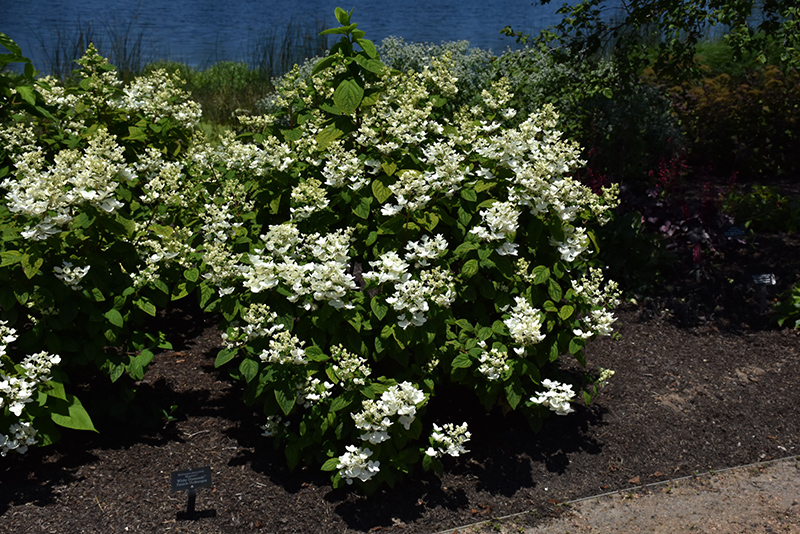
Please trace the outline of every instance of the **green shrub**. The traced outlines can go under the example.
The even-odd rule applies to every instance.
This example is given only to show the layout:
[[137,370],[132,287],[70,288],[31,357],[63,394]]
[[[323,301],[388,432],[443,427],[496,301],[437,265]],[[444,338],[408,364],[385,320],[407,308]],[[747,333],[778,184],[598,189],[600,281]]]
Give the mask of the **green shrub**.
[[[53,78],[43,79],[35,85],[35,101],[43,103],[27,113],[18,112],[12,99],[13,115],[0,126],[0,188],[4,189],[0,204],[0,321],[4,339],[1,357],[4,384],[36,383],[38,396],[27,387],[28,399],[21,412],[5,396],[0,417],[0,432],[26,427],[25,443],[47,444],[58,438],[57,425],[83,429],[93,429],[92,421],[71,389],[69,376],[99,373],[120,386],[122,398],[129,395],[133,382],[142,378],[156,348],[165,347],[163,336],[144,327],[146,320],[167,304],[184,281],[183,293],[189,293],[184,278],[197,279],[187,250],[193,234],[185,226],[199,209],[191,204],[194,185],[186,182],[186,173],[176,158],[187,148],[201,112],[179,88],[180,81],[161,70],[135,80],[123,89],[112,66],[91,47],[79,62],[78,84],[66,88]],[[119,408],[111,398],[92,400],[110,410]]]
[[559,357],[571,354],[584,365],[583,347],[595,335],[610,334],[617,286],[586,266],[594,226],[605,221],[616,196],[613,188],[598,196],[568,176],[579,164],[579,147],[556,130],[558,116],[549,105],[516,120],[509,83],[502,79],[483,91],[482,105],[452,112],[446,103],[459,93],[452,57],[433,58],[427,70],[398,73],[385,68],[374,45],[350,21],[350,14],[337,8],[341,40],[307,78],[299,67],[285,77],[274,100],[283,115],[246,118],[250,131],[239,140],[227,135],[218,148],[203,155],[224,180],[204,205],[214,209],[201,215],[216,232],[205,231],[201,288],[205,309],[221,311],[228,324],[217,362],[246,384],[245,401],[264,409],[263,430],[286,455],[290,467],[304,462],[331,472],[334,486],[355,482],[367,491],[411,473],[420,463],[424,469],[442,470],[442,457],[464,454],[470,433],[463,421],[429,420],[425,409],[445,390],[474,395],[486,409],[521,410],[536,429],[549,413],[566,414],[582,389],[587,403],[611,373],[571,377],[559,371]]

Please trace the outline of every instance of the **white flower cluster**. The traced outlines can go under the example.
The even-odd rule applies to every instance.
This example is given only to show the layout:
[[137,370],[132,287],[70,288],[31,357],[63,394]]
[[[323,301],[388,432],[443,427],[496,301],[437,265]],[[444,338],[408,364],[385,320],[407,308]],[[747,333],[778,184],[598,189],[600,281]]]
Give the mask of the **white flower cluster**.
[[516,303],[511,312],[510,317],[504,320],[504,322],[508,328],[512,339],[523,348],[516,348],[514,349],[517,354],[523,354],[525,347],[538,343],[545,339],[545,335],[541,333],[542,319],[540,310],[533,308],[526,298],[518,296],[514,298]]
[[313,178],[308,178],[302,182],[291,191],[291,200],[293,205],[290,209],[292,218],[299,220],[305,219],[328,206],[329,202],[327,198],[325,189],[321,187],[321,182]]
[[[506,372],[510,369],[508,362],[509,355],[506,351],[502,351],[496,348],[493,348],[488,351],[483,350],[479,359],[480,364],[478,371],[491,381],[497,381]],[[486,344],[485,341],[480,341],[478,345],[485,349]]]
[[261,236],[266,248],[249,255],[250,265],[241,266],[240,271],[245,280],[244,285],[254,293],[265,291],[281,283],[293,293],[287,298],[291,302],[301,301],[306,309],[314,309],[316,301],[326,301],[336,309],[352,306],[344,300],[348,291],[357,289],[354,277],[348,271],[350,259],[349,250],[353,229],[340,230],[324,236],[317,233],[301,236],[299,231],[291,222],[279,225],[271,226],[266,234]]
[[74,290],[78,290],[82,289],[79,283],[86,275],[92,266],[78,267],[74,266],[71,262],[63,261],[61,266],[57,266],[53,267],[54,275],[72,289]]
[[283,324],[277,322],[277,314],[273,311],[265,304],[252,303],[240,314],[245,324],[242,326],[236,325],[229,328],[229,331],[221,334],[223,346],[228,349],[234,349],[242,347],[254,339],[269,337],[284,328]]
[[[50,380],[51,369],[61,361],[59,356],[42,352],[25,357],[19,366],[21,373],[17,374],[17,369],[12,369],[8,372],[12,375],[3,372],[2,361],[8,358],[7,347],[17,339],[16,330],[8,326],[6,321],[0,321],[0,415],[5,407],[16,418],[21,417],[26,404],[32,402],[37,394],[40,387]],[[35,444],[36,430],[27,422],[19,420],[11,424],[6,434],[0,433],[0,456],[5,456],[11,449],[21,454],[27,451],[28,446]]]
[[[425,314],[430,308],[429,301],[439,306],[447,307],[455,300],[454,280],[451,273],[437,267],[431,270],[419,272],[419,277],[414,279],[408,271],[409,265],[393,250],[381,255],[379,259],[369,263],[372,267],[377,269],[363,274],[364,279],[368,281],[374,280],[379,284],[390,282],[394,285],[394,293],[385,300],[395,311],[402,312],[398,317],[398,325],[405,329],[410,325],[421,326],[428,320]],[[441,247],[442,242],[446,248],[446,242],[438,237],[432,241],[423,239],[419,242],[413,242],[408,245],[410,252],[406,257],[410,261],[435,257],[446,252]]]
[[362,447],[357,447],[349,444],[346,448],[347,452],[339,457],[337,467],[341,476],[345,479],[348,484],[352,484],[354,479],[358,479],[365,483],[380,471],[380,461],[370,461],[369,458],[374,452],[368,448]]
[[438,267],[428,271],[420,271],[418,280],[407,273],[394,286],[396,292],[385,300],[398,312],[405,312],[398,315],[398,325],[405,330],[409,325],[422,326],[427,320],[425,313],[430,310],[429,300],[440,307],[448,307],[455,299],[454,279],[451,273]]
[[596,386],[599,388],[603,388],[607,385],[609,380],[615,373],[615,371],[610,369],[606,369],[601,367],[599,370],[599,375],[596,382]]
[[463,445],[471,439],[471,433],[468,431],[466,422],[458,427],[451,423],[447,423],[440,427],[434,423],[433,426],[433,431],[429,439],[432,446],[426,450],[425,454],[432,457],[440,457],[446,454],[456,457],[469,452]]
[[395,423],[395,418],[407,431],[415,418],[417,407],[426,400],[422,391],[409,382],[404,382],[387,389],[378,400],[365,399],[362,403],[362,411],[351,415],[357,428],[363,432],[360,437],[364,441],[368,441],[373,444],[378,444],[389,439],[388,429]]
[[601,289],[604,279],[601,269],[591,268],[589,277],[584,276],[580,282],[573,280],[572,287],[577,296],[581,297],[590,305],[597,308],[581,319],[582,328],[576,328],[573,332],[576,336],[587,339],[595,335],[605,336],[613,333],[613,324],[617,319],[610,310],[619,304],[620,291],[617,283],[610,279]]
[[162,152],[152,147],[148,147],[139,154],[139,159],[133,166],[141,181],[144,193],[138,200],[145,204],[162,204],[168,206],[180,207],[184,208],[189,206],[189,192],[185,186],[186,179],[182,163],[165,159]]
[[427,235],[423,235],[419,241],[410,241],[405,245],[408,252],[405,257],[406,262],[416,262],[414,267],[428,267],[431,261],[439,258],[445,255],[448,249],[448,243],[441,234],[437,234],[432,240]]
[[550,238],[551,244],[556,247],[561,255],[562,260],[568,262],[572,262],[585,251],[587,251],[590,241],[588,236],[586,235],[585,228],[579,227],[577,228],[571,225],[564,225],[565,241],[560,241]]
[[367,360],[346,350],[343,346],[338,345],[330,348],[330,352],[333,359],[336,363],[332,364],[332,369],[335,374],[344,384],[343,386],[346,391],[365,384],[365,380],[372,372],[370,368],[367,364]]
[[169,117],[185,128],[193,128],[199,123],[202,117],[202,113],[200,105],[190,99],[189,94],[180,87],[184,82],[177,73],[169,73],[165,70],[158,69],[145,76],[135,78],[124,90],[124,96],[115,104],[118,108],[133,113],[141,114],[153,122]]
[[291,364],[298,365],[304,365],[308,363],[305,357],[305,352],[303,348],[304,343],[287,331],[282,330],[277,332],[273,338],[269,340],[269,348],[262,351],[259,357],[263,362],[281,365]]
[[267,437],[274,437],[280,435],[289,425],[289,421],[285,421],[278,415],[267,416],[267,422],[261,426],[262,432],[262,436]]
[[499,201],[492,204],[489,208],[480,211],[481,218],[488,227],[480,226],[473,227],[470,231],[483,241],[490,241],[507,240],[495,251],[501,255],[517,255],[518,244],[512,242],[515,234],[518,228],[518,218],[521,212],[513,202],[501,202]]
[[332,383],[326,381],[324,382],[317,378],[306,377],[305,382],[297,385],[297,394],[296,403],[304,408],[309,408],[315,403],[329,397],[334,386]]
[[9,425],[8,434],[0,433],[0,456],[5,457],[9,451],[13,451],[20,454],[27,452],[28,448],[36,444],[36,438],[37,430],[28,422],[20,421]]
[[[27,145],[9,154],[15,170],[0,186],[7,190],[5,201],[9,210],[39,221],[22,232],[23,238],[35,240],[43,240],[61,231],[75,216],[74,209],[87,203],[110,214],[124,205],[114,197],[119,177],[129,178],[130,174],[123,157],[124,148],[117,144],[115,137],[104,128],[98,128],[84,150],[64,149],[55,154],[52,165],[46,161],[40,147],[33,145]],[[17,130],[0,131],[0,139],[5,140]]]
[[340,188],[346,185],[353,190],[357,190],[368,184],[370,181],[366,175],[365,166],[355,150],[345,150],[342,141],[338,140],[329,145],[327,149],[326,159],[324,167],[321,172],[326,179],[326,184],[332,187]]
[[570,407],[570,402],[575,396],[571,385],[561,383],[547,379],[540,383],[547,389],[535,397],[531,397],[530,402],[548,407],[552,411],[559,415],[566,415],[575,411]]

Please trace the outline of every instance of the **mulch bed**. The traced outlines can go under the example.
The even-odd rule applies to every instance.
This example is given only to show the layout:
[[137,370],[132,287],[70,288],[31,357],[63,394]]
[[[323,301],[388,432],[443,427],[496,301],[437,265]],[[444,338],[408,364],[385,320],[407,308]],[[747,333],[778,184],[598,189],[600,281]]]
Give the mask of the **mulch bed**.
[[[555,503],[700,472],[800,454],[800,338],[790,329],[777,329],[768,313],[759,310],[757,288],[747,285],[750,273],[777,272],[780,284],[769,288],[768,301],[795,280],[800,268],[800,241],[792,236],[774,235],[720,251],[717,263],[698,280],[688,274],[668,286],[658,298],[619,309],[619,339],[596,339],[587,349],[587,362],[616,370],[616,374],[595,403],[567,417],[550,417],[541,433],[534,435],[520,417],[484,413],[472,400],[439,395],[453,422],[468,421],[473,435],[470,454],[448,463],[442,478],[420,472],[416,478],[368,498],[330,487],[326,474],[312,469],[286,470],[282,455],[259,432],[260,415],[242,404],[240,387],[212,365],[220,339],[212,320],[189,310],[174,310],[161,319],[176,325],[171,335],[176,350],[159,353],[138,389],[136,397],[168,412],[155,427],[100,421],[101,433],[67,432],[57,445],[0,459],[0,532],[62,533],[167,532],[215,533],[356,532],[430,533],[513,513],[531,511],[524,520],[532,524],[558,512]],[[170,491],[171,471],[211,465],[213,486],[198,490],[195,517],[186,517],[187,495]]]

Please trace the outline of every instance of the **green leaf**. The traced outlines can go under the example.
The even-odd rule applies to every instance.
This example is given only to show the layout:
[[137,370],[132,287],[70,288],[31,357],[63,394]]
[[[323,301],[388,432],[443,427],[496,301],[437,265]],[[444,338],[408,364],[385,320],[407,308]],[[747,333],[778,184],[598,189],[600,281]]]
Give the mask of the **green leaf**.
[[320,469],[323,471],[334,471],[338,469],[339,461],[338,457],[333,457],[335,458],[330,458],[324,462]]
[[563,293],[561,288],[559,284],[554,279],[550,278],[548,281],[548,295],[552,298],[554,302],[558,302],[562,299]]
[[129,135],[122,139],[126,140],[147,142],[147,136],[144,130],[135,126],[129,126],[128,129]]
[[463,199],[468,201],[475,202],[477,201],[477,195],[474,189],[469,188],[462,189],[460,194]]
[[379,320],[383,320],[388,311],[389,307],[385,302],[382,302],[377,296],[370,299],[370,306],[373,313]]
[[237,355],[237,351],[233,349],[223,349],[219,351],[214,363],[215,368],[218,368],[232,360]]
[[520,402],[522,398],[522,388],[518,378],[515,377],[506,384],[505,388],[506,398],[508,402],[512,409],[516,409]]
[[245,378],[246,382],[251,382],[255,377],[258,373],[258,363],[251,359],[246,358],[239,364],[239,370],[243,377]]
[[[378,53],[376,48],[373,42],[367,39],[360,38],[356,39],[356,43],[360,46],[369,57],[374,59],[378,57]],[[377,72],[380,73],[380,71]]]
[[453,360],[452,365],[453,368],[467,368],[471,367],[473,363],[468,354],[463,353],[459,353]]
[[274,390],[274,395],[277,402],[284,414],[288,416],[293,408],[295,404],[296,398],[294,391],[289,390],[288,392],[281,389]]
[[337,128],[332,124],[330,124],[317,134],[316,139],[315,139],[318,145],[320,150],[327,148],[331,143],[343,135],[343,131]]
[[55,398],[51,397],[51,402],[49,402],[50,414],[52,421],[58,425],[64,427],[79,430],[85,430],[96,431],[89,415],[83,407],[78,398],[70,394],[65,394],[65,399]]
[[312,76],[323,70],[331,66],[335,62],[340,58],[334,55],[333,56],[329,56],[319,61],[315,66],[312,72]]
[[569,319],[572,315],[574,311],[574,307],[570,305],[565,305],[560,309],[559,314],[560,318],[565,321]]
[[22,259],[22,263],[23,271],[25,275],[28,279],[32,279],[37,273],[41,267],[43,263],[43,258],[36,258],[31,264],[31,255],[25,254]]
[[36,94],[34,90],[31,86],[25,85],[21,85],[16,87],[17,92],[23,99],[26,102],[32,106],[34,106],[36,102]]
[[352,12],[345,11],[345,10],[339,7],[335,7],[335,17],[338,22],[344,26],[350,25],[350,20]]
[[124,321],[123,317],[118,310],[112,309],[104,313],[104,317],[113,325],[121,329],[124,325]]
[[344,79],[336,88],[333,98],[335,106],[345,115],[352,115],[358,107],[364,95],[364,90],[355,80],[349,79]]
[[470,278],[475,275],[478,271],[478,260],[474,259],[469,260],[463,265],[461,273],[466,278]]
[[323,362],[328,360],[329,358],[323,351],[319,346],[313,345],[305,349],[304,353],[309,360],[319,362]]
[[156,306],[146,299],[141,298],[133,301],[136,306],[149,315],[155,317],[157,310]]
[[22,261],[25,255],[15,250],[0,252],[0,267],[4,267],[18,263]]
[[186,269],[183,274],[184,274],[184,278],[190,281],[191,282],[197,282],[199,275],[199,270],[196,268],[192,268],[190,269]]
[[392,176],[397,170],[397,166],[395,163],[388,160],[384,160],[381,164],[381,167],[388,176]]
[[586,346],[586,342],[583,338],[575,337],[570,340],[569,345],[569,350],[570,354],[577,354]]
[[535,284],[541,284],[547,281],[550,277],[550,272],[548,268],[540,265],[536,267],[532,270],[533,282]]
[[363,219],[368,219],[370,214],[370,205],[372,201],[372,197],[362,197],[360,200],[358,205],[352,210],[355,215]]
[[391,190],[382,183],[379,179],[375,179],[372,183],[372,191],[374,196],[381,205],[393,194]]

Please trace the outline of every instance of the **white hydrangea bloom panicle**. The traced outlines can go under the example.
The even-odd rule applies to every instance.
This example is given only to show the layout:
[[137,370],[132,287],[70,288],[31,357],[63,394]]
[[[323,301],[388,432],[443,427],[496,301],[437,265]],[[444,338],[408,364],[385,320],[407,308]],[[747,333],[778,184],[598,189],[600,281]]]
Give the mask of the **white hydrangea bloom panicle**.
[[57,266],[53,267],[54,275],[72,289],[75,290],[81,290],[80,282],[88,273],[91,267],[90,265],[82,267],[78,267],[67,261],[63,261],[61,266]]
[[332,369],[336,376],[340,379],[345,390],[351,390],[364,385],[366,382],[366,378],[370,376],[372,372],[366,359],[359,356],[348,351],[341,345],[330,347],[331,358],[337,363],[332,364]]
[[545,379],[540,384],[547,389],[538,395],[529,399],[532,403],[541,405],[547,407],[552,411],[559,415],[566,415],[575,411],[569,404],[574,399],[575,395],[571,385]]
[[426,455],[433,457],[440,457],[446,454],[455,457],[465,454],[469,452],[464,446],[471,438],[471,434],[468,430],[467,422],[457,426],[452,423],[446,423],[440,427],[435,422],[433,425],[433,431],[429,439],[431,445],[425,452]]
[[21,454],[27,451],[28,447],[36,444],[36,429],[28,422],[21,419],[26,405],[34,401],[41,387],[51,379],[50,373],[53,367],[59,364],[61,360],[60,356],[42,352],[26,356],[19,366],[23,372],[17,374],[16,369],[3,370],[3,358],[8,358],[7,347],[17,339],[16,330],[8,326],[6,321],[0,321],[0,411],[7,407],[10,413],[19,419],[11,424],[5,434],[0,431],[0,456],[6,456],[7,452],[14,451]]
[[376,475],[380,469],[380,462],[369,460],[373,453],[371,449],[364,447],[358,447],[354,445],[348,445],[346,448],[347,452],[339,457],[337,467],[342,478],[344,478],[348,484],[352,484],[355,479],[366,482]]
[[259,357],[263,362],[272,364],[285,365],[306,365],[308,362],[305,357],[305,352],[303,348],[304,342],[300,340],[287,331],[281,330],[276,333],[269,342],[269,348],[262,351]]
[[542,322],[542,316],[541,311],[533,307],[525,297],[517,296],[509,317],[503,321],[507,327],[512,338],[521,347],[514,350],[519,354],[524,353],[524,347],[536,344],[544,340],[546,336],[541,332]]
[[508,363],[509,354],[506,351],[502,351],[496,348],[489,349],[489,351],[485,350],[486,346],[485,340],[477,343],[484,349],[479,357],[479,363],[478,372],[485,376],[490,381],[496,381],[500,379],[502,375],[511,369]]
[[355,423],[356,428],[363,432],[360,437],[363,441],[367,441],[373,444],[378,444],[389,439],[389,429],[397,420],[407,431],[415,418],[417,408],[426,401],[424,393],[409,382],[395,385],[384,391],[379,399],[367,399],[362,402],[362,411],[350,415]]

